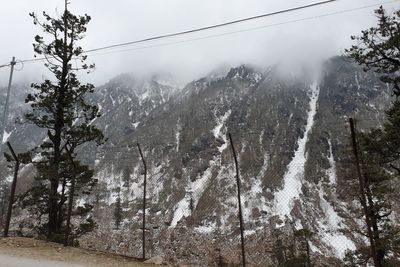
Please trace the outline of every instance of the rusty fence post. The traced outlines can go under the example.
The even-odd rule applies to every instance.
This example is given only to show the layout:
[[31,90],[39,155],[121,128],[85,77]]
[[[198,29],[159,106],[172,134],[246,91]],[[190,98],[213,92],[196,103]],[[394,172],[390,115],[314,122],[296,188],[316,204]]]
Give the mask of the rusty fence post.
[[16,162],[14,170],[14,174],[12,183],[11,188],[11,192],[9,198],[8,208],[7,212],[6,223],[4,229],[4,237],[8,237],[9,227],[11,219],[13,205],[17,181],[18,174],[20,163],[20,162],[13,149],[10,143],[8,142],[7,141],[7,145],[13,157]]
[[146,213],[146,193],[147,173],[147,166],[139,143],[137,143],[137,145],[144,167],[144,173],[143,192],[143,217],[142,228],[143,226],[142,233],[142,257],[144,261],[146,253],[145,244],[146,244],[145,239],[145,231],[146,221],[145,217]]

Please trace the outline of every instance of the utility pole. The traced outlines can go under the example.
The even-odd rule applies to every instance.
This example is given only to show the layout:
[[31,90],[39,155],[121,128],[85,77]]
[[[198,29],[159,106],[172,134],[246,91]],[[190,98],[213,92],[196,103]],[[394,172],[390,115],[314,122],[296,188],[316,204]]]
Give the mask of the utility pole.
[[144,166],[144,172],[143,195],[143,223],[142,228],[143,226],[142,237],[142,255],[143,261],[145,258],[145,254],[146,256],[145,249],[145,229],[146,223],[145,219],[146,203],[146,192],[147,174],[147,166],[139,143],[137,143],[137,146]]
[[7,214],[5,227],[4,228],[4,237],[8,237],[9,228],[11,217],[14,200],[15,193],[17,181],[18,174],[20,163],[20,162],[11,145],[8,141],[7,143],[7,147],[8,146],[14,159],[16,162],[15,164],[14,175],[11,187],[11,191],[9,199]]
[[236,169],[236,179],[237,185],[238,201],[238,205],[239,213],[238,215],[240,223],[241,244],[242,256],[242,266],[244,267],[246,266],[245,253],[244,229],[243,217],[242,213],[241,202],[241,187],[239,173],[239,168],[236,154],[231,134],[229,133],[228,133],[231,145],[232,151],[234,158]]
[[367,232],[369,239],[371,252],[375,267],[380,267],[382,266],[377,256],[377,252],[376,247],[375,240],[371,229],[372,225],[370,216],[371,212],[370,207],[367,205],[365,188],[366,190],[366,184],[364,178],[361,173],[360,163],[358,154],[358,150],[355,130],[353,118],[349,118],[350,129],[351,131],[351,136],[353,151],[355,159],[357,174],[359,182],[359,187],[360,201],[363,208],[365,219],[367,226]]
[[[7,124],[8,110],[9,103],[10,93],[12,82],[14,67],[16,63],[15,58],[16,57],[13,57],[11,62],[10,63],[11,68],[7,92],[6,100],[4,108],[3,116],[2,121],[2,126],[0,134],[0,141],[2,145],[3,142],[3,138],[6,125]],[[0,147],[0,153],[1,151],[1,146]]]

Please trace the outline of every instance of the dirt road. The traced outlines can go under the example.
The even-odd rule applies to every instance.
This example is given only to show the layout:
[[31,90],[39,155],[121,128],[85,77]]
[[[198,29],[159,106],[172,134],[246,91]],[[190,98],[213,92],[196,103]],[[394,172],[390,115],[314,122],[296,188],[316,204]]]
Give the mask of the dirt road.
[[53,243],[27,238],[14,237],[12,238],[0,238],[0,267],[24,267],[28,266],[37,267],[51,267],[55,266],[60,267],[112,267],[116,266],[121,267],[148,267],[154,265],[144,264],[134,259],[127,257],[119,256],[107,253],[96,252],[77,248],[66,248],[59,244]]
[[29,258],[18,256],[12,256],[0,254],[0,267],[28,267],[26,266],[33,267],[55,267],[53,266],[62,267],[86,267],[83,265],[72,264],[66,263],[62,263],[58,261],[42,260]]

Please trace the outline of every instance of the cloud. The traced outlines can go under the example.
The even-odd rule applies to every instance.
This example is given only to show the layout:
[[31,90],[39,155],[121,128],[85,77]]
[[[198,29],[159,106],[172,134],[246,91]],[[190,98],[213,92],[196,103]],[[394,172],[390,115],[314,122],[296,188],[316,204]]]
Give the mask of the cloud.
[[[294,22],[285,24],[286,22],[378,3],[378,0],[340,1],[311,9],[276,16],[204,32],[97,53],[88,56],[98,67],[92,75],[81,75],[84,80],[100,84],[123,72],[132,72],[141,75],[162,71],[169,72],[183,81],[199,78],[222,64],[232,66],[244,63],[265,66],[280,62],[291,71],[302,65],[317,66],[320,61],[330,56],[339,54],[350,45],[350,35],[355,34],[375,23],[372,8],[326,17]],[[278,0],[218,0],[189,1],[185,0],[151,0],[145,1],[133,0],[105,1],[73,0],[70,8],[74,13],[81,14],[88,13],[92,18],[86,37],[82,42],[83,49],[88,49],[201,27],[306,4],[313,2],[308,0],[297,1],[293,0],[282,1]],[[19,0],[4,2],[0,14],[0,33],[2,37],[2,48],[0,52],[0,64],[10,60],[13,55],[20,59],[33,58],[32,44],[33,36],[40,32],[32,23],[28,13],[32,11],[39,13],[43,10],[53,14],[62,12],[63,1],[45,0]],[[49,74],[38,64],[25,64],[24,69],[15,75],[16,80],[38,81]],[[8,78],[8,71],[3,67],[0,71],[0,86],[4,86]],[[397,5],[388,5],[392,9]]]

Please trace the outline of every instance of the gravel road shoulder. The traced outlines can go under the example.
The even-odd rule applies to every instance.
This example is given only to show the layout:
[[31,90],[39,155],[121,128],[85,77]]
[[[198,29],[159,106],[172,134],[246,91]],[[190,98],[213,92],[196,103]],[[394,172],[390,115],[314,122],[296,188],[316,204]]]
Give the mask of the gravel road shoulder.
[[112,267],[116,266],[123,267],[144,267],[155,266],[153,265],[145,264],[132,258],[112,254],[93,251],[77,248],[65,247],[59,244],[29,238],[15,237],[10,237],[6,238],[0,238],[0,259],[7,261],[13,261],[18,258],[21,262],[29,260],[40,263],[46,264],[46,262],[58,262],[60,267],[68,266],[91,267]]

